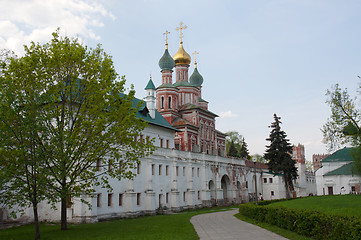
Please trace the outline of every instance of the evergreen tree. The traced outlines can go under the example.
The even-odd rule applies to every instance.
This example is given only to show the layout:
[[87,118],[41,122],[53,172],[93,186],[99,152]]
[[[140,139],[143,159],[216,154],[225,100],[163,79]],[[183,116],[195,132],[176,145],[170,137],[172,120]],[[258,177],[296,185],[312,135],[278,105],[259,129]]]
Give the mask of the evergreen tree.
[[270,145],[267,148],[265,155],[264,154],[265,159],[269,160],[268,165],[270,171],[276,174],[277,173],[283,174],[286,192],[286,197],[289,198],[290,196],[290,191],[294,191],[292,180],[297,178],[297,169],[295,166],[295,162],[292,158],[292,147],[288,139],[286,139],[287,136],[285,132],[281,130],[280,125],[281,124],[280,120],[281,118],[274,114],[274,121],[271,125],[272,130],[269,137],[265,140],[270,141]]
[[229,150],[227,155],[232,157],[236,157],[239,158],[239,156],[240,158],[239,153],[236,148],[235,145],[234,141],[232,140],[230,144]]
[[[246,159],[250,159],[250,156],[248,150],[248,146],[246,142],[245,143],[245,139],[242,135],[235,131],[231,131],[226,133],[227,137],[226,138],[226,147],[227,155],[230,156]],[[232,143],[234,149],[230,150],[231,145]],[[228,154],[231,152],[231,155]]]
[[244,138],[242,138],[241,144],[239,152],[240,158],[246,159],[250,159],[249,150],[248,152],[248,147],[247,143],[246,143]]

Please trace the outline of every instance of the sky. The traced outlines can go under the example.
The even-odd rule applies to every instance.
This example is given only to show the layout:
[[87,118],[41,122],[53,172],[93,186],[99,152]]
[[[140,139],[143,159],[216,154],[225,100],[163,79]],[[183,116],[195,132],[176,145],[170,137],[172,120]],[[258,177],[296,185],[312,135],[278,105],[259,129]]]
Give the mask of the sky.
[[158,62],[164,52],[165,38],[163,34],[167,29],[170,33],[168,37],[169,51],[172,56],[179,50],[179,34],[176,29],[182,21],[188,28],[184,30],[183,47],[191,55],[192,61],[189,75],[193,72],[194,57],[192,53],[197,50],[198,70],[203,77],[202,98],[209,102],[209,110],[219,115],[216,119],[216,128],[222,132],[237,131],[246,139],[250,154],[264,154],[274,113],[281,117],[281,129],[285,131],[291,143],[296,145],[299,143],[305,146],[306,160],[311,161],[313,154],[327,153],[321,130],[330,115],[330,109],[326,102],[326,91],[338,82],[342,88],[347,88],[355,95],[360,82],[357,76],[361,74],[361,0],[259,0],[255,1],[241,0],[186,0],[180,1],[158,0],[0,0],[0,48],[10,49],[20,56],[24,53],[22,45],[28,45],[31,41],[45,43],[51,39],[51,35],[59,26],[63,35],[77,37],[90,48],[100,43],[106,52],[113,56],[114,65],[118,73],[125,76],[127,80],[127,87],[134,85],[138,99],[146,95],[144,89],[151,75],[156,86],[161,85],[161,75]]

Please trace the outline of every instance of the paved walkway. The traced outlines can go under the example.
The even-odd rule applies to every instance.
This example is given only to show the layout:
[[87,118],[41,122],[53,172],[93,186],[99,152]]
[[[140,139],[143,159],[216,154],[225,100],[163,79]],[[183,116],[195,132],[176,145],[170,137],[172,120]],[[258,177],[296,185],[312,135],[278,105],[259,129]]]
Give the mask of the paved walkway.
[[216,240],[231,239],[238,240],[242,239],[247,240],[269,240],[273,239],[282,240],[286,240],[286,238],[280,236],[274,233],[254,225],[245,222],[240,220],[233,216],[234,214],[238,213],[238,209],[234,210],[197,215],[192,217],[190,221],[194,226],[197,233],[201,240]]

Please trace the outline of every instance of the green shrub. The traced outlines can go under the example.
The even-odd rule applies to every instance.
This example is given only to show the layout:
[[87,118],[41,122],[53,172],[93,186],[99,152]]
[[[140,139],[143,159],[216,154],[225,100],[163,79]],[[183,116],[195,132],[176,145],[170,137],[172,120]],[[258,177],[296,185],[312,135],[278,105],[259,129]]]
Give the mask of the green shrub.
[[253,203],[249,203],[240,205],[239,210],[240,214],[253,219],[271,224],[297,233],[298,234],[303,235],[317,239],[344,239],[346,240],[361,239],[361,218],[333,215],[329,215],[312,210],[302,209],[291,209],[283,207],[270,205],[263,202],[265,204],[256,205]]

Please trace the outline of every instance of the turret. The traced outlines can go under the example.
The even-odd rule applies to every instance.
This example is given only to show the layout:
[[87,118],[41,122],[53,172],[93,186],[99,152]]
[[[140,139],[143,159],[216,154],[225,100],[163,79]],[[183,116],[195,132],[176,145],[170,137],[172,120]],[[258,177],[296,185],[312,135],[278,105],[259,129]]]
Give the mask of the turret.
[[146,87],[145,86],[146,93],[147,91],[147,96],[145,97],[146,107],[148,108],[150,117],[154,119],[155,117],[155,108],[156,110],[155,103],[155,91],[156,89],[152,80],[150,76],[150,79]]

